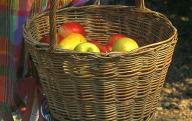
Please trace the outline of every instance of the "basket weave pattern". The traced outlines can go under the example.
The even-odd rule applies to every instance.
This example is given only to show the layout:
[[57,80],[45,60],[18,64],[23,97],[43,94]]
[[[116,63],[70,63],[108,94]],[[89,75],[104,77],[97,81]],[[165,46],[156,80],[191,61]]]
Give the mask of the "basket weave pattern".
[[134,120],[141,121],[151,121],[159,101],[161,89],[162,89],[169,66],[171,62],[177,38],[176,30],[168,19],[161,14],[147,9],[142,9],[126,6],[90,6],[75,8],[68,8],[57,10],[57,17],[56,21],[57,29],[63,22],[74,21],[81,23],[85,28],[87,35],[91,38],[95,38],[103,43],[105,43],[112,33],[121,33],[133,37],[142,48],[126,53],[112,53],[100,55],[96,55],[89,53],[78,53],[78,52],[62,50],[57,48],[52,52],[49,51],[49,46],[38,42],[42,36],[50,33],[49,26],[50,28],[48,13],[45,13],[35,16],[26,24],[24,32],[25,40],[25,44],[36,66],[44,92],[47,96],[51,114],[57,119],[63,121],[67,119],[84,121],[88,120],[92,121],[96,120],[101,121],[130,121]]

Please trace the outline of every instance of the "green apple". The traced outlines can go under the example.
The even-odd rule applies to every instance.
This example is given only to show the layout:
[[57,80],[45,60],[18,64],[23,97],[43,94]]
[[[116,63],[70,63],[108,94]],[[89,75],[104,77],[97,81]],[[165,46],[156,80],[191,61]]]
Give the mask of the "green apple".
[[126,52],[130,51],[139,47],[136,41],[132,39],[127,37],[122,37],[124,38],[121,38],[115,41],[115,42],[112,47],[112,51],[121,52]]
[[84,43],[80,43],[80,44],[76,46],[74,50],[76,51],[83,52],[89,52],[100,53],[100,49],[94,44],[89,42],[82,42]]
[[82,35],[78,33],[72,33],[68,35],[62,40],[61,40],[58,46],[59,48],[63,49],[74,50],[75,47],[79,44],[83,42],[86,42],[87,41],[85,37]]

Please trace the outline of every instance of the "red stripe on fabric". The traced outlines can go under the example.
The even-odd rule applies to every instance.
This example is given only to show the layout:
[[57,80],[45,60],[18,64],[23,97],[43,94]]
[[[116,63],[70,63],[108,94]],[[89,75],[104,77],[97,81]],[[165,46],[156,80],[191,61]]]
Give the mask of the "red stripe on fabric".
[[8,5],[8,4],[7,0],[0,0],[0,10],[6,10]]
[[32,7],[34,0],[22,0],[22,3],[20,0],[19,5],[19,11],[30,11]]
[[14,92],[13,91],[15,90],[13,90],[15,86],[15,83],[12,83],[15,81],[11,80],[6,80],[7,86],[6,84],[7,88],[6,86],[7,91],[6,89],[7,93],[6,94],[6,100],[7,102],[5,103],[9,104],[10,107],[14,106],[15,103],[13,97]]
[[26,4],[28,0],[21,0],[23,1],[19,0],[18,4],[19,2],[19,6],[18,11],[28,11],[28,8],[27,10],[28,6]]
[[37,85],[36,80],[32,77],[28,77],[17,81],[17,85],[16,90],[17,95],[21,98],[23,98],[31,92],[32,92]]
[[18,9],[14,9],[10,7],[11,8],[7,8],[7,5],[1,4],[0,5],[0,10],[3,11],[7,11],[8,10],[13,11],[14,15],[16,13],[17,16],[29,16],[30,14],[30,13],[34,0],[21,0],[23,1],[19,0],[19,8]]
[[34,0],[18,0],[19,6],[20,7],[16,9],[15,7],[15,9],[11,7],[9,8],[7,8],[7,0],[4,0],[4,2],[1,0],[0,1],[1,1],[0,4],[0,10],[3,11],[9,10],[13,11],[14,15],[16,12],[16,15],[21,16],[29,16],[32,6],[34,2]]
[[[17,16],[29,16],[30,15],[30,11],[23,10],[19,10],[9,9],[11,11],[15,11]],[[6,6],[0,5],[0,11],[7,11],[7,10]],[[15,14],[15,13],[14,12],[14,14]]]
[[30,11],[17,11],[16,15],[19,16],[29,16],[30,15]]
[[8,60],[8,58],[7,54],[2,54],[4,53],[0,54],[0,65],[6,65]]
[[8,44],[8,42],[6,38],[0,37],[0,55],[2,53],[6,53]]
[[0,10],[3,11],[7,10],[7,6],[4,5],[0,5]]
[[6,65],[7,61],[7,53],[8,55],[7,50],[7,45],[8,47],[7,39],[5,38],[0,37],[0,65]]
[[6,76],[1,75],[0,78],[0,103],[4,103],[4,98],[5,90],[5,86]]

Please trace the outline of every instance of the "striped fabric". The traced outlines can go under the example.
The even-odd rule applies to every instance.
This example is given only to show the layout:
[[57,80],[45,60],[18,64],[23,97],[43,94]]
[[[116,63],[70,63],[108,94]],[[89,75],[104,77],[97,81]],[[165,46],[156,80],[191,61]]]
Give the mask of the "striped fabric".
[[23,43],[22,34],[22,27],[28,15],[29,15],[33,0],[1,0],[0,3],[1,24],[0,29],[1,32],[0,37],[0,78],[0,84],[2,88],[0,88],[0,103],[6,103],[10,105],[14,104],[13,103],[14,86],[18,78],[23,78],[25,74],[25,71],[19,74],[21,68],[24,64],[20,63],[20,60],[22,56],[21,54],[23,46],[22,43]]
[[[2,107],[6,107],[13,106],[14,102],[13,98],[16,92],[15,93],[16,87],[16,83],[18,86],[18,80],[22,80],[28,74],[28,70],[27,61],[25,61],[24,54],[23,43],[22,28],[27,18],[28,17],[29,17],[31,13],[35,13],[43,11],[46,11],[50,6],[50,0],[0,0],[0,107],[1,109],[3,104],[7,105]],[[58,3],[58,7],[61,7],[69,5],[72,0],[56,0],[60,3]]]

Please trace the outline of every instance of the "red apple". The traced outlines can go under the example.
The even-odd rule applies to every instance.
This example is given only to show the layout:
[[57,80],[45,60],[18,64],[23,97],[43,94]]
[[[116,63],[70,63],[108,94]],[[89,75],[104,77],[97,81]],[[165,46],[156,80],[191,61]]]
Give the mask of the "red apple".
[[59,35],[62,35],[60,36],[65,37],[71,33],[78,33],[83,35],[84,36],[85,36],[85,32],[83,27],[80,23],[76,22],[68,22],[66,23],[65,23],[60,27],[58,31]]
[[61,35],[57,34],[57,44],[59,44],[63,39],[63,37]]
[[113,35],[112,35],[108,42],[107,41],[107,45],[111,47],[111,49],[116,40],[120,39],[121,38],[125,37],[125,35],[118,33]]
[[41,39],[40,41],[41,43],[45,43],[49,44],[50,42],[50,37],[48,35],[44,35]]
[[101,43],[95,40],[91,40],[90,42],[94,44],[99,48],[102,53],[108,53],[109,51],[108,47],[105,45],[104,45]]
[[107,52],[111,52],[112,50],[112,46],[106,45],[105,46],[105,47],[107,51]]
[[122,37],[124,38],[121,38],[114,42],[116,43],[113,44],[112,51],[119,52],[126,52],[131,51],[135,49],[139,48],[139,46],[135,40],[131,38],[126,37]]
[[[50,42],[50,36],[49,35],[45,35],[41,38],[40,42],[43,43],[45,43],[49,44]],[[61,42],[60,41],[64,38],[63,37],[57,34],[56,37],[57,35],[57,44]]]

